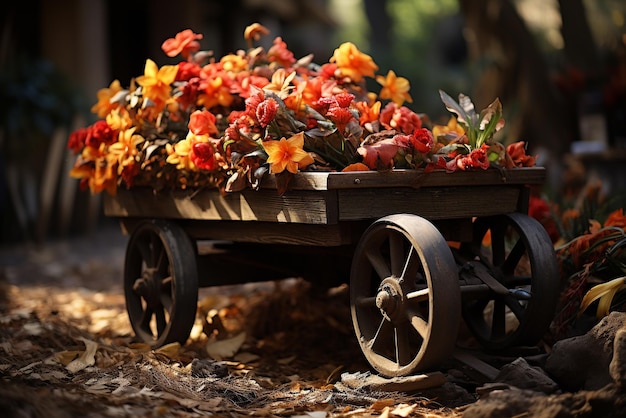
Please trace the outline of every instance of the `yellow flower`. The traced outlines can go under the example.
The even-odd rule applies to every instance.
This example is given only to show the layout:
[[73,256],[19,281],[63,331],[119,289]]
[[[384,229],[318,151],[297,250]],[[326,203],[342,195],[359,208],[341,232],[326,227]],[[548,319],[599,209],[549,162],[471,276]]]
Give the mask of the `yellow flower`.
[[137,77],[136,82],[143,87],[143,95],[154,102],[159,107],[163,106],[170,97],[171,85],[175,80],[178,69],[178,66],[172,65],[165,65],[159,69],[155,62],[147,58],[144,70],[144,75]]
[[356,46],[350,42],[345,42],[335,49],[334,53],[329,62],[335,62],[340,70],[342,76],[348,77],[355,82],[361,81],[364,76],[374,77],[374,73],[378,70],[378,67],[370,56],[358,50]]
[[379,95],[380,99],[390,99],[400,107],[405,101],[412,104],[412,98],[409,93],[410,87],[409,81],[403,77],[397,77],[393,70],[389,70],[386,77],[380,75],[376,76],[376,81],[383,86]]
[[177,169],[182,170],[196,171],[197,167],[193,162],[191,156],[193,147],[196,143],[209,142],[209,135],[196,135],[189,131],[186,138],[174,144],[175,145],[166,144],[166,149],[168,156],[166,162],[171,164],[175,164]]
[[92,106],[91,111],[96,114],[101,118],[103,118],[109,114],[111,110],[116,108],[120,105],[116,102],[111,102],[111,99],[119,92],[123,90],[119,81],[115,79],[109,86],[108,88],[103,88],[99,90],[97,94],[98,102]]
[[131,128],[124,130],[119,133],[118,141],[109,146],[109,163],[118,163],[118,175],[120,175],[125,167],[135,163],[135,156],[138,155],[138,151],[137,146],[146,140],[140,135],[135,133],[136,126]]
[[434,138],[445,135],[449,133],[455,133],[461,136],[465,134],[465,130],[462,126],[458,124],[457,120],[453,115],[448,121],[447,125],[434,125],[432,131]]
[[276,70],[272,76],[270,83],[263,87],[263,90],[275,92],[281,99],[285,99],[289,94],[290,90],[293,88],[290,84],[296,76],[296,71],[289,73],[284,69],[280,68],[281,69]]
[[300,132],[288,139],[283,138],[279,141],[275,140],[264,141],[262,144],[268,155],[267,163],[270,163],[270,173],[281,173],[286,169],[293,174],[297,173],[299,169],[303,169],[314,162],[313,158],[303,149],[304,143],[304,133]]
[[224,70],[228,72],[238,73],[244,71],[248,70],[248,64],[247,60],[243,57],[239,55],[232,54],[228,54],[221,58],[220,61]]
[[132,125],[132,121],[128,112],[125,108],[119,108],[117,109],[113,109],[106,117],[106,122],[112,129],[121,131],[130,128]]

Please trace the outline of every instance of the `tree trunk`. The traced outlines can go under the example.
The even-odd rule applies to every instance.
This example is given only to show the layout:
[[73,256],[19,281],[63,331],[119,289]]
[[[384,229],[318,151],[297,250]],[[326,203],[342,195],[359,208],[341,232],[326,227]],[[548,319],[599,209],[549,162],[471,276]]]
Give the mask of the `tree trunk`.
[[498,96],[503,103],[505,112],[509,109],[518,109],[515,115],[516,123],[508,126],[508,132],[511,140],[525,140],[529,145],[529,152],[539,150],[543,157],[557,163],[569,149],[570,144],[576,137],[576,127],[574,118],[556,87],[550,80],[548,67],[533,38],[514,6],[509,0],[459,0],[460,7],[465,19],[466,39],[471,60],[476,64],[482,64],[485,68],[479,68],[480,76],[471,95],[477,106],[482,108]]

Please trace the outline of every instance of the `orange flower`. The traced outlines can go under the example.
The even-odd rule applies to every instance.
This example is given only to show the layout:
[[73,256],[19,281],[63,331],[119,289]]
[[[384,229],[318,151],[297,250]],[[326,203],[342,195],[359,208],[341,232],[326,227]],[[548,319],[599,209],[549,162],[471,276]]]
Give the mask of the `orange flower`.
[[358,163],[354,163],[347,166],[343,169],[342,168],[342,172],[364,171],[369,171],[370,169],[368,166],[363,163],[359,162]]
[[361,126],[365,126],[368,123],[372,123],[378,121],[380,113],[381,106],[381,102],[379,101],[374,102],[371,106],[366,102],[362,101],[356,101],[355,105],[359,113],[359,122]]
[[143,95],[154,102],[159,110],[164,106],[166,101],[170,98],[171,86],[175,79],[179,67],[175,65],[165,65],[159,69],[155,62],[147,58],[143,75],[136,78],[136,82],[143,87]]
[[91,111],[96,114],[101,118],[103,118],[109,114],[112,109],[119,107],[118,102],[111,102],[112,98],[121,91],[123,90],[119,81],[115,79],[109,86],[108,88],[103,88],[99,90],[97,94],[98,102],[92,106]]
[[203,38],[203,34],[197,34],[192,31],[193,30],[187,29],[178,33],[174,38],[170,38],[164,41],[161,48],[170,57],[174,57],[180,53],[187,60],[191,54],[191,53],[199,51],[200,45],[197,41]]
[[511,156],[513,162],[516,167],[531,167],[535,165],[535,157],[527,155],[525,149],[525,145],[524,141],[518,141],[507,146],[506,149],[507,153]]
[[199,96],[197,104],[205,107],[209,109],[219,105],[225,107],[227,107],[231,105],[234,99],[227,82],[226,74],[224,73],[225,77],[217,76],[207,81],[207,82],[204,86],[204,92]]
[[267,35],[270,33],[269,29],[258,23],[254,23],[246,27],[244,33],[244,37],[248,44],[251,49],[252,45],[252,41],[258,41],[262,35]]
[[345,42],[335,49],[334,53],[330,60],[331,63],[335,61],[342,76],[350,78],[353,82],[360,82],[364,76],[374,77],[374,72],[378,70],[378,67],[370,56],[358,50],[356,46],[350,42]]
[[406,101],[412,104],[412,98],[409,93],[410,87],[409,81],[403,77],[397,77],[393,70],[389,70],[386,77],[380,75],[376,76],[376,81],[383,86],[378,97],[382,99],[389,99],[401,106]]
[[606,220],[604,224],[605,227],[612,226],[618,227],[626,230],[626,217],[623,212],[623,207],[610,213]]
[[282,138],[280,141],[274,140],[263,141],[262,145],[268,155],[267,161],[270,165],[270,173],[281,173],[286,169],[290,172],[295,174],[299,169],[303,169],[314,162],[313,158],[303,149],[304,143],[304,133],[300,132],[288,139]]
[[196,110],[190,115],[190,119],[188,125],[191,132],[196,135],[203,135],[218,134],[218,130],[216,126],[216,117],[210,112],[206,110]]

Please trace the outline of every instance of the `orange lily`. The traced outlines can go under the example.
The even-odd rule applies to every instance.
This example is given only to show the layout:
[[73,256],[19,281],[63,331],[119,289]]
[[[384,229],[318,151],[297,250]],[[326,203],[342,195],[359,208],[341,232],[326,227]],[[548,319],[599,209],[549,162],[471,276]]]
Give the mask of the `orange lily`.
[[300,132],[288,139],[282,138],[279,140],[272,140],[264,141],[262,145],[268,155],[267,161],[270,165],[270,173],[281,173],[286,169],[293,174],[297,173],[299,169],[303,169],[314,162],[313,158],[303,149],[304,143],[304,133]]
[[111,98],[112,98],[118,93],[123,90],[119,81],[115,79],[109,86],[108,88],[99,89],[97,94],[98,102],[92,106],[91,111],[96,114],[101,118],[103,118],[109,114],[112,109],[119,107],[119,104],[115,102],[111,102]]
[[334,53],[330,60],[331,63],[335,61],[342,76],[348,77],[355,82],[360,82],[364,76],[374,77],[374,73],[378,70],[378,67],[370,56],[358,50],[356,46],[350,42],[344,42],[339,48],[335,49]]
[[410,87],[410,83],[406,78],[397,76],[393,70],[389,70],[386,77],[381,75],[376,76],[376,81],[383,86],[378,97],[382,99],[389,99],[401,106],[405,101],[412,104],[412,98],[409,93]]

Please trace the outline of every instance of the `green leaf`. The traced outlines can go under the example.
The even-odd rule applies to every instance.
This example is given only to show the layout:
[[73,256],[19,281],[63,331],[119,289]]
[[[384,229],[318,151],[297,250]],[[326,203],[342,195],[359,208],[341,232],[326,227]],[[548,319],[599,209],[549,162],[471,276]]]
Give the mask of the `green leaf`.
[[[468,129],[471,125],[471,117],[467,114],[465,109],[451,97],[446,93],[442,90],[439,90],[440,95],[441,99],[445,106],[447,110],[457,115],[457,120],[459,124],[465,125]],[[473,104],[472,109],[473,111]]]

